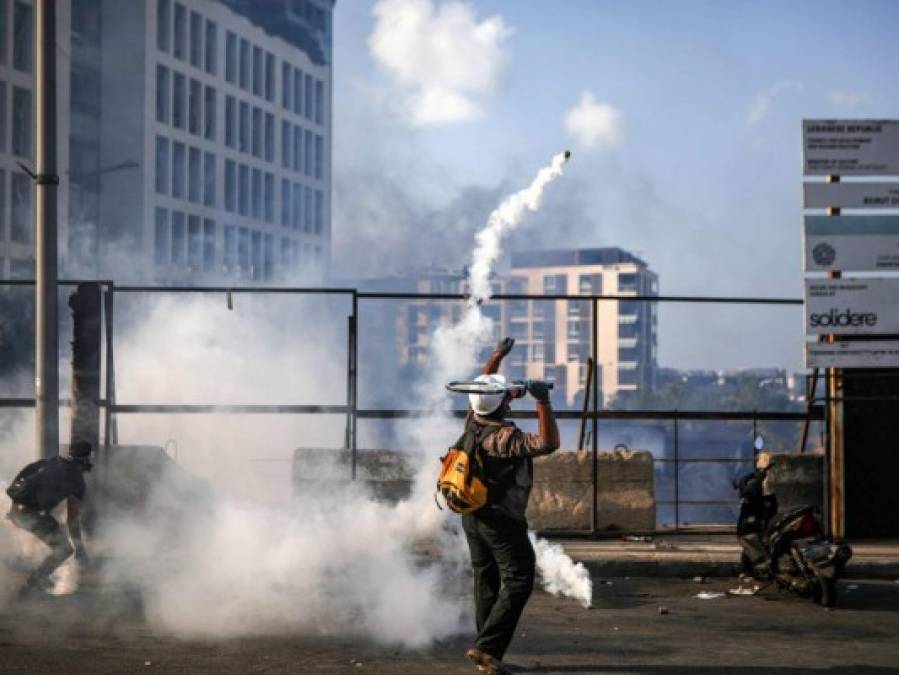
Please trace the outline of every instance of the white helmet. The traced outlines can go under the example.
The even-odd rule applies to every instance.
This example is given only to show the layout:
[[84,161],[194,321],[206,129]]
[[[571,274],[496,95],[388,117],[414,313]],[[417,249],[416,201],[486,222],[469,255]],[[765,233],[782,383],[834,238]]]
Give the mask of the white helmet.
[[[476,414],[481,415],[489,415],[498,409],[503,402],[506,396],[506,392],[500,392],[496,393],[489,393],[469,394],[469,399],[471,407]],[[506,381],[505,377],[499,374],[482,374],[473,381],[495,384],[505,385]]]

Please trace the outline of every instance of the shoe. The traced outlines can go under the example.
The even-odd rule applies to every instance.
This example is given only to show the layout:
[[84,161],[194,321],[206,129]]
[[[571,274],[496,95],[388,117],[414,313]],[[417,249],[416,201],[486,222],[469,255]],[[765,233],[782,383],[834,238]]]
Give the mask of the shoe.
[[25,599],[33,597],[39,597],[47,594],[55,585],[51,582],[49,578],[41,576],[37,577],[33,576],[28,578],[24,586],[18,591],[18,599]]
[[466,652],[466,656],[475,664],[478,670],[489,675],[513,675],[500,660],[485,652],[475,647],[473,647]]

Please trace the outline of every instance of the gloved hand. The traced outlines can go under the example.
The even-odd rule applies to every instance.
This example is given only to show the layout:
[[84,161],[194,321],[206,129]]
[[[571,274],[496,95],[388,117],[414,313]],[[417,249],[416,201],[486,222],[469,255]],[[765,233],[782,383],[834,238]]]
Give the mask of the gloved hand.
[[496,345],[495,352],[499,354],[504,357],[511,351],[514,345],[514,338],[507,337],[500,340]]
[[529,381],[527,388],[528,393],[539,402],[549,402],[550,390],[546,383],[541,381]]

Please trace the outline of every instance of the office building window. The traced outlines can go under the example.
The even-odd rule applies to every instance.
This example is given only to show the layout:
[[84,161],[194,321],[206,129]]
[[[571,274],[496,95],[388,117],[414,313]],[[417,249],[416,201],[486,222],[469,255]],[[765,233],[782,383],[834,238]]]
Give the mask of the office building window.
[[305,74],[304,103],[304,115],[307,119],[312,120],[314,116],[313,114],[314,102],[314,79],[309,73]]
[[287,110],[291,109],[292,101],[292,70],[290,65],[285,61],[282,65],[282,107]]
[[318,124],[323,124],[324,110],[324,99],[323,82],[320,80],[315,80],[315,122]]
[[215,260],[215,221],[204,217],[203,224],[203,269],[209,271],[214,268]]
[[245,39],[240,39],[239,82],[239,86],[243,89],[248,89],[250,82],[250,47],[249,42]]
[[238,247],[237,245],[238,263],[239,267],[245,272],[249,270],[249,230],[245,227],[240,227],[238,233]]
[[324,222],[324,207],[323,192],[319,190],[315,190],[314,223],[314,233],[318,235],[322,234]]
[[14,155],[27,158],[32,157],[32,95],[31,91],[17,87],[13,87],[12,150]]
[[304,190],[303,201],[304,199],[303,231],[308,232],[312,230],[314,223],[314,194],[312,189],[307,186]]
[[201,188],[202,184],[201,175],[202,166],[201,161],[201,153],[199,149],[194,147],[190,147],[188,153],[188,199],[192,202],[199,203],[201,199]]
[[265,57],[265,68],[264,95],[266,100],[272,102],[275,100],[275,58],[273,54],[266,52]]
[[291,154],[290,150],[291,146],[291,126],[289,122],[285,120],[282,120],[281,139],[281,163],[284,168],[290,168],[291,164]]
[[236,227],[233,225],[225,225],[223,229],[223,264],[228,270],[232,270],[237,264],[237,250]]
[[543,278],[543,294],[564,294],[567,292],[566,288],[567,276],[563,274],[561,275],[545,275]]
[[208,140],[215,140],[216,128],[217,107],[216,102],[216,92],[214,88],[206,86],[204,100],[204,137]]
[[205,206],[215,207],[216,168],[215,155],[206,151],[204,154],[204,191],[203,202]]
[[165,208],[155,207],[154,257],[156,265],[167,265],[169,261],[169,253],[171,248],[168,216],[168,212]]
[[[0,169],[0,242],[3,242],[6,238],[6,171]],[[2,276],[3,271],[0,265],[0,276]],[[1,5],[5,0],[0,0]]]
[[202,237],[201,222],[199,216],[193,215],[188,216],[188,264],[192,270],[197,270],[200,268],[202,259]]
[[258,158],[262,156],[262,140],[263,130],[262,113],[261,109],[257,107],[253,107],[252,112],[252,144],[251,151],[253,156]]
[[168,194],[169,174],[169,140],[163,137],[157,135],[156,140],[155,165],[155,189],[158,194]]
[[262,233],[254,230],[251,235],[251,278],[258,281],[261,277],[262,269]]
[[170,258],[173,265],[183,265],[185,261],[185,216],[183,212],[176,211],[172,211],[171,216],[172,225],[171,244],[171,254]]
[[304,144],[305,148],[304,161],[304,175],[311,177],[313,176],[314,162],[314,156],[313,151],[314,143],[312,131],[306,130]]
[[158,0],[157,7],[157,46],[160,51],[168,52],[170,43],[171,19],[171,0]]
[[261,219],[263,216],[263,210],[262,201],[263,197],[262,192],[262,172],[258,169],[254,168],[252,171],[252,188],[251,192],[252,212],[252,216],[257,219]]
[[294,241],[291,244],[291,258],[293,266],[300,268],[300,246],[298,242]]
[[233,213],[236,209],[237,181],[236,170],[236,166],[234,160],[226,159],[225,164],[225,184],[224,188],[225,192],[224,198],[226,211]]
[[237,46],[237,36],[233,33],[227,30],[226,35],[225,70],[226,81],[234,85],[237,80],[238,61]]
[[237,133],[236,131],[237,121],[236,101],[233,96],[227,95],[225,105],[225,145],[232,148],[236,147],[236,139]]
[[253,72],[252,89],[253,94],[262,97],[264,88],[264,71],[263,52],[260,47],[254,45],[253,50],[252,74]]
[[[16,70],[31,73],[34,54],[34,31],[32,6],[21,2],[15,2],[13,26],[14,33],[13,56],[13,65]],[[2,28],[6,28],[5,22]]]
[[184,144],[179,142],[172,143],[173,166],[172,175],[172,196],[175,198],[183,199],[185,195],[185,171],[186,153]]
[[274,151],[274,116],[270,113],[265,113],[264,138],[264,157],[267,162],[275,162]]
[[[5,82],[0,82],[0,152],[6,152],[7,124],[7,87]],[[1,5],[6,0],[0,0]]]
[[286,269],[290,267],[290,263],[291,243],[288,238],[281,238],[281,266]]
[[602,274],[600,273],[579,275],[579,284],[578,291],[580,294],[595,295],[602,295]]
[[190,133],[198,135],[201,133],[201,110],[202,84],[198,81],[191,78],[189,88],[188,111],[188,117],[189,121],[188,128]]
[[22,173],[11,173],[11,224],[10,237],[12,241],[22,243],[31,243],[33,226],[32,215],[32,182],[30,177]]
[[634,273],[618,273],[618,292],[638,292],[638,275]]
[[215,75],[217,70],[217,29],[216,24],[212,21],[206,19],[205,26],[205,50],[204,67],[206,72],[211,75]]
[[274,176],[270,173],[265,173],[264,178],[264,217],[267,222],[274,222],[275,218],[274,213],[275,209],[274,200],[275,202],[274,191]]
[[[7,31],[5,27],[8,26],[8,11],[7,0],[0,0],[0,27],[4,27],[0,32],[0,64],[5,64],[7,59]],[[3,275],[3,259],[0,257],[0,275]]]
[[175,58],[183,60],[186,54],[187,22],[187,12],[185,7],[179,3],[176,2],[174,16],[174,45],[173,54]]
[[281,225],[288,228],[291,224],[291,183],[286,179],[281,179]]
[[263,240],[263,278],[270,281],[273,277],[274,258],[273,243],[273,236],[270,234],[265,234]]
[[201,16],[195,12],[191,12],[190,17],[190,61],[191,65],[198,68],[202,67],[202,56],[203,54],[202,41],[203,21]]
[[[303,145],[303,131],[301,127],[295,125],[294,129],[293,144],[293,170],[297,172],[302,171]],[[308,152],[308,145],[307,147],[307,154]]]
[[298,230],[302,228],[302,214],[303,216],[302,203],[303,187],[298,184],[293,184],[293,202],[292,225],[293,229]]
[[186,80],[183,74],[175,72],[173,78],[173,112],[172,116],[173,124],[176,128],[183,129],[185,125],[186,107]]
[[170,94],[169,69],[164,66],[157,64],[156,71],[156,117],[157,121],[168,124],[169,120]]
[[248,152],[250,148],[250,108],[247,102],[241,101],[239,105],[239,126],[238,147],[241,152]]
[[315,138],[315,176],[318,180],[323,178],[323,140],[322,136],[316,135]]
[[241,164],[238,170],[238,212],[244,216],[249,215],[250,189],[250,174],[248,166]]
[[293,104],[293,112],[298,115],[302,115],[303,93],[303,71],[299,69],[294,69],[293,86],[294,93]]

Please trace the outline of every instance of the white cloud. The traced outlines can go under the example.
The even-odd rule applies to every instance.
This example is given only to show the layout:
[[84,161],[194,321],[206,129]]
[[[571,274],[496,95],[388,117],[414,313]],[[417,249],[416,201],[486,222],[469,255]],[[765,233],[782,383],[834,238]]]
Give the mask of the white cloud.
[[833,90],[828,93],[828,98],[831,103],[837,106],[849,108],[855,108],[869,105],[873,102],[870,95],[862,92],[857,92],[842,90]]
[[378,64],[392,79],[412,122],[417,125],[441,124],[471,120],[481,115],[484,102],[495,90],[506,62],[502,46],[511,31],[500,16],[493,16],[479,21],[472,7],[467,3],[455,1],[436,6],[432,0],[378,0],[373,9],[375,24],[368,41],[370,52]]
[[802,89],[802,83],[790,80],[784,80],[777,83],[766,91],[759,94],[756,98],[751,107],[747,116],[747,123],[751,125],[756,124],[766,117],[775,101],[775,99],[783,93],[789,91],[798,91]]
[[579,103],[567,112],[564,121],[566,131],[579,145],[583,149],[590,149],[606,147],[613,147],[621,143],[625,139],[621,112],[607,103],[597,102],[592,92],[586,91],[582,93]]

